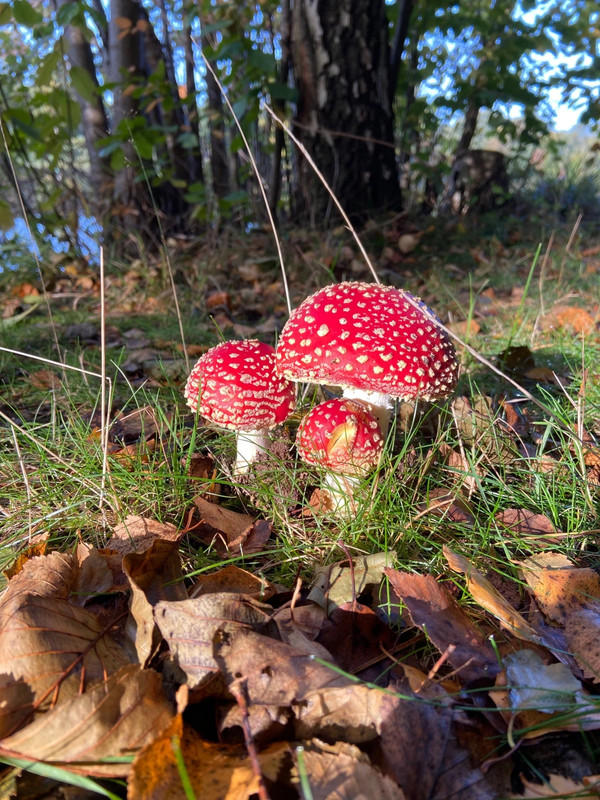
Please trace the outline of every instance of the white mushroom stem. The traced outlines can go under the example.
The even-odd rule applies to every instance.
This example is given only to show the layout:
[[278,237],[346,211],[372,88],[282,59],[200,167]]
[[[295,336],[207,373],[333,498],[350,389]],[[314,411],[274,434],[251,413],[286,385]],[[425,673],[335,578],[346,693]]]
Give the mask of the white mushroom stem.
[[394,404],[392,397],[382,393],[371,391],[367,391],[352,387],[348,387],[343,389],[343,397],[349,399],[360,401],[377,421],[381,430],[384,441],[387,436],[391,414]]
[[324,486],[322,490],[330,500],[334,514],[342,518],[346,518],[354,514],[356,510],[354,498],[354,493],[364,479],[364,476],[355,476],[327,471],[325,475]]
[[270,440],[268,429],[258,429],[260,430],[242,431],[237,431],[237,452],[234,470],[234,475],[243,475],[248,471],[249,467],[258,457],[263,452],[269,450]]

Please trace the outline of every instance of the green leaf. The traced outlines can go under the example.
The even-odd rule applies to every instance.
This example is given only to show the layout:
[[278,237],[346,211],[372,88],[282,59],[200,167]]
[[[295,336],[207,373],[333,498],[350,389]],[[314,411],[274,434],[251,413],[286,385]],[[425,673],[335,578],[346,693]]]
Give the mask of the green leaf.
[[58,65],[60,58],[60,51],[58,48],[54,48],[39,64],[37,72],[37,84],[39,88],[42,88],[49,85]]
[[257,69],[265,75],[273,75],[276,73],[277,63],[274,55],[258,50],[251,49],[248,54],[248,60],[249,64]]
[[71,82],[75,90],[82,98],[90,103],[94,103],[96,99],[96,84],[86,70],[73,64],[70,69],[70,74]]
[[17,23],[28,27],[32,27],[43,21],[43,15],[38,12],[27,0],[14,0],[13,5],[13,10],[14,18]]
[[14,222],[14,217],[10,206],[8,202],[0,199],[0,230],[4,231],[8,231],[13,226]]
[[114,151],[111,156],[110,163],[111,169],[117,172],[123,169],[125,165],[125,153],[123,147],[118,148],[120,149]]
[[11,22],[12,18],[12,9],[10,3],[0,3],[0,26],[6,25]]
[[59,8],[56,19],[57,23],[63,27],[68,25],[80,14],[81,8],[79,2],[68,2]]

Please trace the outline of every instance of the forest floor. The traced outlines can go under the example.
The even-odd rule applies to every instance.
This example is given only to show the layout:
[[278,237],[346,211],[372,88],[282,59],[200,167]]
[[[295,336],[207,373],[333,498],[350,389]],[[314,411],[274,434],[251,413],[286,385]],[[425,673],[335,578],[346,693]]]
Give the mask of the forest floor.
[[[194,360],[221,339],[257,338],[273,344],[289,313],[272,234],[224,232],[213,240],[172,239],[163,253],[107,262],[103,297],[97,268],[60,255],[43,262],[44,289],[35,270],[0,273],[0,562],[7,578],[0,602],[0,762],[5,763],[0,796],[26,798],[114,797],[211,800],[356,798],[421,800],[600,796],[600,253],[598,233],[586,226],[494,215],[412,225],[404,216],[368,226],[361,236],[382,283],[404,287],[426,301],[456,336],[462,372],[453,398],[427,408],[400,403],[379,469],[356,492],[349,513],[336,515],[323,508],[319,471],[297,463],[293,441],[303,413],[332,392],[309,388],[258,464],[242,479],[233,476],[234,436],[199,423],[187,408],[181,391]],[[308,231],[280,231],[292,306],[323,285],[373,278],[348,230],[341,228],[325,236]]]

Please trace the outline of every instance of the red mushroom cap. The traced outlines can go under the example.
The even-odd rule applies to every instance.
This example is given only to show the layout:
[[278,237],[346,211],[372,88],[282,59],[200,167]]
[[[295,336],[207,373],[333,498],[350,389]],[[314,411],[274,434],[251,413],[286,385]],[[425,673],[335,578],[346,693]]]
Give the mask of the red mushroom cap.
[[[356,282],[348,282],[325,287],[306,299],[292,314],[282,331],[277,350],[277,372],[291,380],[324,383],[375,392],[404,399],[432,400],[448,396],[456,386],[458,367],[454,347],[447,336],[431,317],[436,317],[420,299],[394,287]],[[416,308],[406,298],[416,302],[423,310]]]
[[363,475],[368,473],[377,463],[383,449],[384,439],[380,428],[376,420],[359,401],[336,398],[317,405],[305,416],[298,430],[297,445],[300,457],[308,463],[322,466],[339,473],[350,475]]
[[188,405],[194,413],[199,410],[200,415],[225,428],[247,431],[273,427],[285,421],[295,406],[295,387],[290,381],[277,375],[275,371],[275,351],[273,347],[255,340],[224,342],[212,348],[198,360],[188,378],[184,393]]

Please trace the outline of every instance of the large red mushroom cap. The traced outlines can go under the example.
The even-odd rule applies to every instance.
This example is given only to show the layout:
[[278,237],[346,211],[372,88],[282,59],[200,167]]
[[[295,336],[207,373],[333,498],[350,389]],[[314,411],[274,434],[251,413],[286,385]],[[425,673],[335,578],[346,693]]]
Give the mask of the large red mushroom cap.
[[370,414],[362,403],[342,398],[336,398],[321,403],[313,408],[304,418],[298,430],[297,445],[300,457],[309,464],[315,464],[342,474],[354,476],[364,476],[377,465],[384,445],[384,439],[380,428],[375,418]]
[[255,340],[224,342],[212,348],[199,359],[189,376],[184,393],[187,402],[191,410],[210,420],[219,426],[240,431],[252,431],[272,428],[286,420],[295,406],[295,389],[293,383],[275,373],[275,351],[273,347]]
[[435,316],[422,301],[406,292],[393,287],[357,282],[348,282],[325,287],[306,299],[292,314],[282,331],[277,350],[277,372],[291,380],[323,383],[405,399],[433,400],[447,397],[457,384],[458,364],[452,342],[435,321]]

